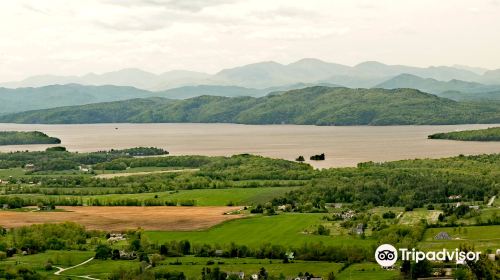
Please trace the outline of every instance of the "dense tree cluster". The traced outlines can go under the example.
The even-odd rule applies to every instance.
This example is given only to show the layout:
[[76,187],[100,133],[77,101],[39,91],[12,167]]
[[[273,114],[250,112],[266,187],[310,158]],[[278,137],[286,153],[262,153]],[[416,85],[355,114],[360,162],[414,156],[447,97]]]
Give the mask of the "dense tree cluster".
[[108,162],[118,158],[131,158],[137,155],[163,155],[169,152],[162,149],[154,148],[139,147],[137,148],[118,150],[104,151],[88,153],[72,153],[59,149],[47,149],[47,151],[39,152],[22,152],[0,153],[0,169],[3,169],[19,167],[24,168],[28,164],[33,165],[29,172],[46,171],[71,170],[77,169],[79,165],[91,165],[104,162]]
[[471,156],[462,156],[451,158],[431,160],[411,160],[382,163],[367,163],[359,164],[358,168],[328,169],[322,171],[313,178],[309,185],[289,193],[282,198],[274,199],[273,204],[278,205],[291,204],[296,211],[310,211],[311,207],[304,207],[309,205],[314,209],[323,209],[327,203],[352,203],[359,205],[407,206],[411,209],[424,206],[430,203],[445,203],[454,202],[448,197],[458,196],[467,201],[482,201],[486,198],[500,193],[500,176],[497,171],[500,163],[500,153],[491,155]]

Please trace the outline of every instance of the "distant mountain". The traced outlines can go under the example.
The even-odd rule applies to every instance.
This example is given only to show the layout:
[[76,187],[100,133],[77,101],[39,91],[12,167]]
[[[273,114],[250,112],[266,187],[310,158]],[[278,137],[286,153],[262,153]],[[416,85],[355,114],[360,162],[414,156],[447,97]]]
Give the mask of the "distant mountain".
[[465,70],[472,72],[478,75],[483,75],[486,71],[487,73],[488,69],[480,67],[471,67],[471,66],[455,64],[456,65],[452,65],[453,68]]
[[139,99],[32,111],[0,116],[0,122],[33,123],[94,123],[127,122],[143,123],[152,122],[212,122],[254,124],[285,124],[342,125],[397,125],[422,124],[500,123],[500,106],[496,103],[461,103],[411,89],[388,90],[384,89],[355,89],[322,87],[321,86],[289,91],[282,94],[268,95],[260,98],[246,97],[235,97],[203,96],[182,100],[171,100],[160,98]]
[[484,83],[495,84],[500,84],[500,69],[496,69],[498,70],[494,70],[486,71],[483,75],[480,80]]
[[31,77],[21,81],[0,84],[0,86],[9,88],[26,87],[38,87],[56,84],[62,84],[76,83],[84,85],[106,85],[129,86],[154,91],[161,91],[178,87],[204,85],[231,86],[261,89],[284,86],[299,83],[313,84],[322,83],[331,83],[354,88],[361,87],[372,87],[401,74],[410,74],[425,78],[430,78],[442,81],[448,81],[453,79],[488,84],[500,84],[500,70],[489,71],[485,69],[462,66],[450,67],[446,66],[416,67],[401,65],[389,65],[374,61],[367,61],[354,66],[349,66],[326,62],[312,58],[306,58],[289,64],[282,64],[271,61],[255,63],[232,68],[225,69],[213,75],[198,72],[179,70],[166,72],[158,75],[137,69],[126,69],[100,74],[89,74],[82,76],[58,76],[48,75]]
[[478,83],[455,80],[451,80],[446,82],[428,78],[422,78],[414,75],[406,74],[401,74],[375,86],[375,87],[388,89],[403,88],[411,88],[438,95],[444,97],[456,100],[476,100],[487,99],[500,100],[500,95],[496,96],[495,92],[500,92],[500,85],[497,86],[493,85],[486,85]]
[[179,70],[171,71],[158,75],[134,68],[129,68],[116,71],[99,74],[90,73],[82,76],[66,76],[44,75],[30,77],[21,81],[4,83],[0,84],[1,87],[11,88],[34,87],[41,87],[51,85],[82,84],[80,85],[94,85],[98,86],[103,85],[129,86],[147,90],[162,90],[170,88],[201,83],[210,78],[209,74],[191,71],[185,71]]
[[135,98],[143,98],[152,96],[151,92],[131,87],[117,86],[86,86],[75,84],[68,84],[66,85],[54,85],[37,88],[22,88],[14,89],[0,88],[0,114],[30,110],[50,108],[73,105],[78,105],[111,101],[123,100]]

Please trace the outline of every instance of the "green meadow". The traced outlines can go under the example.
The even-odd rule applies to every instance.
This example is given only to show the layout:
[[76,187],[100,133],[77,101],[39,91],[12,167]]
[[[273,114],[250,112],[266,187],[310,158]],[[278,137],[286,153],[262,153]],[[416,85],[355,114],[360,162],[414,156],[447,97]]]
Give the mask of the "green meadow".
[[288,246],[300,246],[305,243],[316,243],[321,242],[326,245],[348,245],[354,243],[357,245],[368,246],[374,244],[374,241],[369,239],[361,239],[360,237],[348,235],[324,236],[311,234],[317,226],[325,222],[321,219],[325,214],[301,213],[293,214],[282,214],[274,216],[253,216],[236,220],[229,221],[203,231],[171,232],[147,231],[146,235],[151,241],[162,243],[172,240],[180,240],[185,239],[195,244],[228,244],[233,242],[239,245],[245,245],[253,247],[266,243],[276,244]]

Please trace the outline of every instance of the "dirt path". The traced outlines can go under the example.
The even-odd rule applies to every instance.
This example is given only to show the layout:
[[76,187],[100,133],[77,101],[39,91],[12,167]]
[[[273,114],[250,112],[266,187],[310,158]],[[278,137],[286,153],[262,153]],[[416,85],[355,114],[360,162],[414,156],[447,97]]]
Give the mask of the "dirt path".
[[492,206],[496,197],[497,196],[493,196],[489,201],[487,205],[488,206]]
[[65,268],[54,266],[59,270],[53,274],[55,275],[60,275],[60,273],[61,273],[68,270],[81,266],[87,263],[88,263],[94,259],[94,257],[91,258],[81,263],[71,267]]
[[155,174],[164,173],[185,172],[192,172],[199,171],[199,169],[180,169],[176,170],[166,170],[158,171],[140,172],[120,173],[101,174],[94,176],[95,178],[108,179],[118,177],[132,176],[141,175]]

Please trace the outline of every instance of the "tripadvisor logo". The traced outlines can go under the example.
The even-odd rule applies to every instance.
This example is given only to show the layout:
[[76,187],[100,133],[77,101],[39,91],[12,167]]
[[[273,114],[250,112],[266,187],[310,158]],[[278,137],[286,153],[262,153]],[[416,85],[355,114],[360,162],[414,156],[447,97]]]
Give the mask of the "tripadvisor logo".
[[398,253],[395,247],[389,244],[383,244],[378,247],[375,252],[375,258],[378,264],[382,266],[383,267],[388,267],[393,266],[396,262],[398,258]]
[[463,251],[459,251],[459,249],[451,250],[442,249],[441,251],[429,251],[427,252],[419,251],[414,248],[410,250],[406,248],[401,248],[398,250],[393,246],[389,244],[383,244],[378,247],[375,252],[375,259],[380,266],[385,267],[390,267],[394,265],[398,259],[398,252],[402,261],[414,261],[417,263],[424,260],[435,261],[443,261],[447,260],[454,261],[461,263],[465,261],[478,261],[481,252],[475,252],[471,251],[467,252]]

